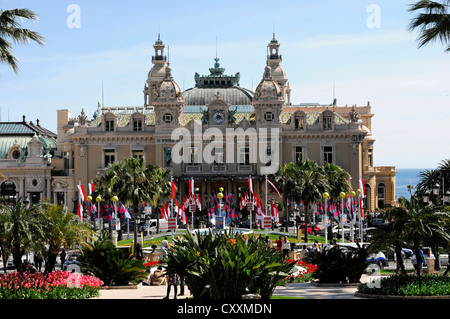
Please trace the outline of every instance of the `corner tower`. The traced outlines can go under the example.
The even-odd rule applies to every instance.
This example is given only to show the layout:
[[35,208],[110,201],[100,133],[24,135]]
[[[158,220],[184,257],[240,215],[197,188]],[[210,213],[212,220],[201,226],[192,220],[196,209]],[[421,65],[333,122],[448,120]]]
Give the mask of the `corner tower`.
[[157,90],[160,82],[163,81],[166,75],[166,66],[167,58],[164,54],[165,44],[161,41],[159,33],[158,38],[154,45],[153,44],[155,54],[152,58],[152,62],[153,66],[149,72],[147,80],[143,90],[144,96],[144,106],[151,106],[156,99],[158,93]]

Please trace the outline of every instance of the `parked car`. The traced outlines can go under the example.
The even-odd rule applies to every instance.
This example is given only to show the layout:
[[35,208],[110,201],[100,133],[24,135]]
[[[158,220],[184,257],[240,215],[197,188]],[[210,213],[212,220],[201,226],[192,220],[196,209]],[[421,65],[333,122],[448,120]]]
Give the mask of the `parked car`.
[[449,258],[449,254],[440,254],[439,257],[440,266],[443,267],[448,267]]
[[[13,256],[11,254],[10,257],[8,259],[7,265],[7,269],[14,269],[17,267],[14,264],[13,260]],[[33,261],[32,255],[23,255],[21,259],[22,259],[22,263],[23,263],[27,260]]]
[[[413,251],[410,249],[406,248],[402,248],[401,255],[402,253],[402,258],[405,259],[411,258],[413,255]],[[391,247],[389,252],[388,255],[388,259],[394,259],[395,257],[395,252],[394,248]]]
[[385,254],[382,252],[376,252],[378,253],[371,254],[366,260],[370,262],[376,264],[381,268],[385,267],[387,266],[387,262]]
[[68,257],[68,259],[64,262],[63,269],[63,270],[67,271],[71,271],[74,270],[79,272],[81,265],[81,263],[77,260],[77,256],[72,254],[71,253]]

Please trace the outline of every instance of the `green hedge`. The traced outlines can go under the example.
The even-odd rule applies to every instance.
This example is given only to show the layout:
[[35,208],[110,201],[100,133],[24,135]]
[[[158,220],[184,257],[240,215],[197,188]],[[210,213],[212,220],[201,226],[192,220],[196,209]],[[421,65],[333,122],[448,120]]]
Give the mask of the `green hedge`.
[[412,296],[445,296],[450,295],[450,277],[446,276],[431,274],[425,274],[420,276],[420,284],[418,275],[394,275],[387,277],[381,278],[379,282],[373,282],[361,284],[358,287],[358,291],[361,293],[379,295]]

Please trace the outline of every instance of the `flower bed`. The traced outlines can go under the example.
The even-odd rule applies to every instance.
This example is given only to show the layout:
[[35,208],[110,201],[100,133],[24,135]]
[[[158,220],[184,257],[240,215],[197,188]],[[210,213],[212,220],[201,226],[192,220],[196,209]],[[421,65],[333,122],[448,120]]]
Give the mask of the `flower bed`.
[[299,283],[308,282],[312,280],[313,279],[312,274],[318,269],[315,265],[300,261],[293,260],[291,259],[287,259],[289,260],[285,260],[289,263],[296,263],[296,265],[293,270],[294,272],[289,275],[289,276],[285,278],[280,281],[280,285],[284,285],[288,283],[292,283],[294,282]]
[[103,282],[95,277],[82,275],[77,273],[73,273],[61,271],[56,271],[48,274],[40,273],[31,274],[27,273],[21,274],[16,272],[9,274],[0,275],[0,299],[82,299],[95,297],[99,297],[99,289]]

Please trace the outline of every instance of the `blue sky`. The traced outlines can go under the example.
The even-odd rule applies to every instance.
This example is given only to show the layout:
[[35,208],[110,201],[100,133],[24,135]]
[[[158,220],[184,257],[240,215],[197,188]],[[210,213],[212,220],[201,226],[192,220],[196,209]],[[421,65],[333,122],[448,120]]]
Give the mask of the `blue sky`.
[[[143,87],[150,69],[154,43],[160,31],[162,41],[170,48],[170,60],[174,78],[183,89],[194,87],[194,73],[207,74],[213,65],[217,47],[218,57],[227,74],[241,73],[241,86],[254,90],[261,79],[264,71],[267,45],[274,31],[281,45],[280,51],[292,91],[292,103],[331,103],[333,98],[333,81],[338,105],[366,105],[369,100],[373,111],[372,130],[376,140],[374,161],[377,166],[395,166],[399,168],[434,168],[444,159],[449,157],[450,80],[450,56],[439,42],[418,50],[415,32],[408,31],[408,25],[413,15],[406,10],[415,0],[378,1],[346,0],[313,1],[293,0],[268,1],[264,0],[247,1],[223,0],[160,1],[146,0],[115,1],[55,0],[0,0],[0,9],[29,8],[38,13],[40,20],[35,24],[24,22],[23,26],[39,32],[47,38],[45,48],[34,44],[16,47],[14,53],[21,63],[18,75],[4,65],[0,65],[0,95],[1,121],[20,121],[23,115],[34,122],[37,118],[48,129],[56,131],[56,109],[70,109],[74,118],[84,108],[88,116],[92,116],[102,96],[103,82],[105,106],[139,106],[143,104]],[[80,28],[70,28],[66,21],[75,12],[66,10],[73,3],[80,8]]]

